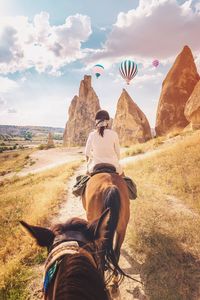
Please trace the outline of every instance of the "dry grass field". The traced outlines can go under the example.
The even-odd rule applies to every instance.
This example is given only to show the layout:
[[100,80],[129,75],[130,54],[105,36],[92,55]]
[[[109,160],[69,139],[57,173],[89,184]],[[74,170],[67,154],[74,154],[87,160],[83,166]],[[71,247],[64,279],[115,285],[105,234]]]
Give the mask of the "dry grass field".
[[9,173],[14,172],[20,171],[24,166],[26,164],[29,162],[31,163],[29,155],[35,151],[32,149],[28,149],[24,150],[21,150],[8,152],[0,153],[0,176],[2,176]]
[[[19,223],[22,219],[33,224],[48,225],[49,218],[52,218],[52,215],[58,212],[60,203],[63,201],[65,190],[65,184],[69,177],[73,174],[75,169],[82,163],[78,161],[73,163],[69,163],[45,172],[35,175],[30,175],[22,178],[14,177],[11,179],[5,179],[0,186],[0,202],[1,206],[0,215],[0,259],[1,263],[0,276],[0,299],[13,300],[21,299],[26,299],[26,291],[24,288],[30,279],[31,269],[35,263],[43,259],[42,252],[23,230]],[[13,165],[10,160],[10,167]]]
[[162,151],[151,157],[147,157],[137,162],[130,164],[126,169],[126,174],[132,177],[137,183],[139,196],[137,200],[131,202],[131,212],[132,216],[127,237],[135,256],[141,264],[141,275],[144,282],[146,295],[152,300],[195,300],[200,299],[200,241],[199,237],[200,227],[200,133],[199,131],[194,134],[166,147]]

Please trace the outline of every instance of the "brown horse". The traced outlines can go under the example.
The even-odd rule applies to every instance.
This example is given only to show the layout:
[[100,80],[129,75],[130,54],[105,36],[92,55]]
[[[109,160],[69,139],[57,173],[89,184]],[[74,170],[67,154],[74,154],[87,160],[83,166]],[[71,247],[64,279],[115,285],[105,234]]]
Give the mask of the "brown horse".
[[[111,230],[112,230],[110,242],[109,247],[109,251],[112,251],[113,247],[117,263],[119,261],[120,253],[120,249],[125,237],[126,230],[130,215],[130,207],[128,191],[127,185],[122,177],[116,173],[99,173],[92,176],[87,183],[86,187],[85,192],[82,198],[84,208],[86,211],[88,221],[92,222],[101,216],[102,212],[107,208],[110,208],[111,214],[112,226]],[[115,243],[113,243],[114,235],[116,236]]]
[[[63,300],[67,299],[72,300],[110,300],[104,279],[104,264],[107,259],[111,262],[112,258],[107,257],[105,250],[107,242],[109,239],[110,225],[112,228],[112,222],[110,210],[108,208],[100,217],[98,220],[89,224],[87,221],[77,218],[73,218],[64,224],[55,225],[51,230],[46,228],[36,226],[32,226],[22,221],[20,222],[36,240],[39,245],[48,249],[48,257],[45,264],[45,277],[43,288],[45,300]],[[116,262],[113,261],[114,268],[117,268]]]

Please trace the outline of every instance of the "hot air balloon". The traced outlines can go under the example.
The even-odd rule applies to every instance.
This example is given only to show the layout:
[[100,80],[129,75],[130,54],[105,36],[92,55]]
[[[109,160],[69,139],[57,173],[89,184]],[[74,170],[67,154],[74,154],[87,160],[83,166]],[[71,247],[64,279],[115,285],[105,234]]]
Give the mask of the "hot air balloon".
[[135,77],[138,71],[137,64],[135,62],[128,60],[126,60],[122,62],[119,68],[120,75],[125,79],[127,84],[129,85],[131,80]]
[[159,63],[159,60],[155,59],[156,60],[153,60],[152,64],[154,67],[158,67]]
[[98,78],[99,78],[103,72],[104,71],[104,67],[102,65],[98,64],[97,64],[93,67],[93,71],[97,79]]

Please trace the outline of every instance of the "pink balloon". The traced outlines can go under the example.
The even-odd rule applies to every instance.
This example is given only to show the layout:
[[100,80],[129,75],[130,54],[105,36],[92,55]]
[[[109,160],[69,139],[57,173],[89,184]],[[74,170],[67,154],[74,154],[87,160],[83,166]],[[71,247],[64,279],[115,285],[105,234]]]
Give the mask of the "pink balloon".
[[155,59],[152,63],[152,64],[154,67],[158,67],[159,63],[159,60]]

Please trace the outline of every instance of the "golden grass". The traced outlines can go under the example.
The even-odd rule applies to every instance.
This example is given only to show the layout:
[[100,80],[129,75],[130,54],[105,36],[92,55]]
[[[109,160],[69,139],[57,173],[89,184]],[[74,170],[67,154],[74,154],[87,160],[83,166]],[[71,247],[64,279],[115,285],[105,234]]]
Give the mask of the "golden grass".
[[136,201],[131,202],[131,207],[132,219],[130,223],[127,237],[135,254],[142,263],[142,270],[141,277],[144,282],[146,294],[153,300],[175,300],[188,299],[195,300],[200,298],[200,241],[199,237],[200,225],[200,132],[196,132],[195,134],[165,148],[160,152],[128,166],[125,172],[136,181],[139,195]]
[[[69,163],[45,172],[35,175],[31,175],[21,178],[16,177],[5,181],[0,187],[0,202],[1,206],[0,217],[0,233],[1,237],[0,244],[0,257],[1,261],[0,278],[0,288],[5,291],[16,276],[16,273],[21,272],[21,263],[28,259],[28,264],[32,263],[31,262],[30,258],[39,259],[41,251],[23,230],[19,223],[19,220],[24,220],[33,224],[49,225],[48,221],[59,209],[59,204],[63,201],[65,190],[66,181],[73,173],[76,168],[80,165],[80,161]],[[8,299],[19,299],[15,296],[14,298],[5,298]]]
[[147,152],[148,151],[156,149],[158,147],[163,144],[163,143],[166,139],[166,137],[156,137],[158,138],[154,138],[144,143],[140,143],[130,146],[127,150],[123,152],[122,157],[122,158],[126,156],[132,156]]
[[127,148],[128,149],[123,149],[121,156],[123,158],[127,156],[132,156],[147,152],[147,151],[151,151],[156,149],[161,146],[165,146],[165,142],[168,143],[172,143],[177,141],[183,137],[186,137],[194,134],[193,133],[192,131],[175,131],[165,136],[156,137],[144,143],[138,143]]
[[28,161],[29,159],[29,155],[35,150],[31,149],[26,149],[28,150],[21,150],[17,151],[0,153],[0,175],[4,175],[11,172],[16,172],[21,170]]

